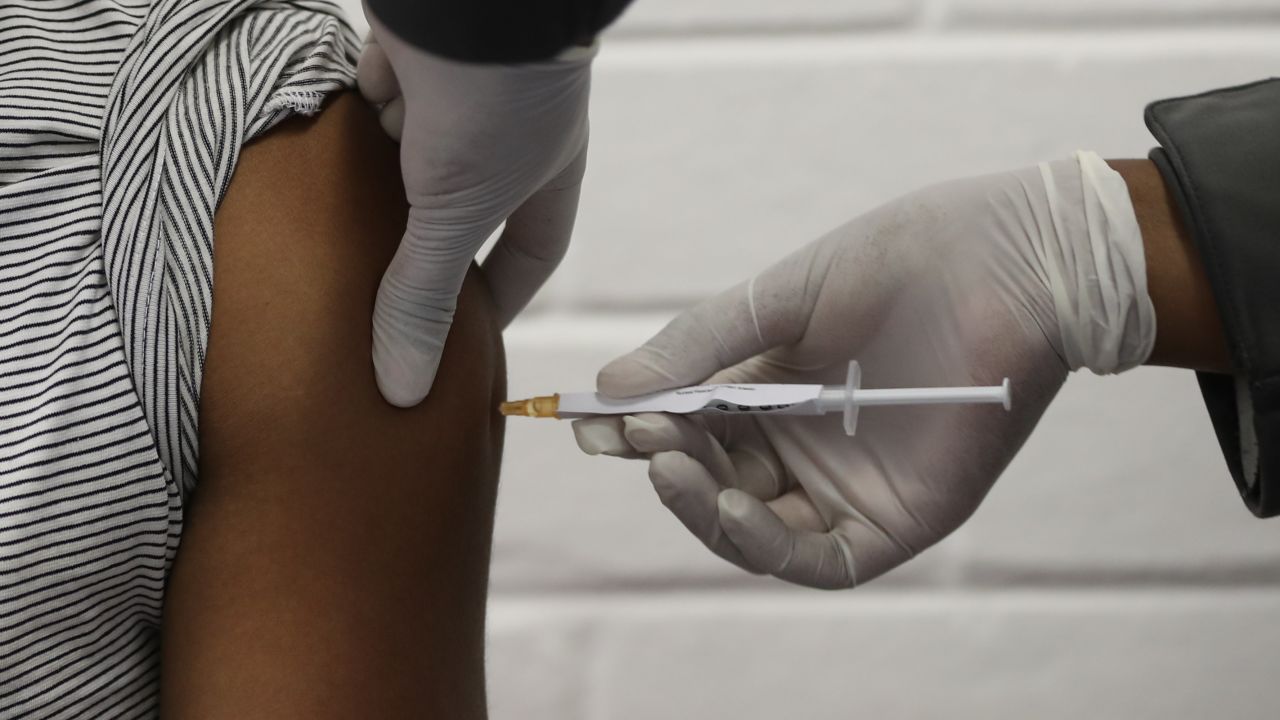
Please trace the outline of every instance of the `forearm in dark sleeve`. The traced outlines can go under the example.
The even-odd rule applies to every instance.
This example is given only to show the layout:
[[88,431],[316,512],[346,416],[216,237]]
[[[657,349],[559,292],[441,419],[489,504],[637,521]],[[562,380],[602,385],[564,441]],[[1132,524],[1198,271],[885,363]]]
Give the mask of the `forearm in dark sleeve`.
[[461,61],[491,63],[513,63],[546,60],[574,44],[587,44],[622,13],[632,0],[366,0],[367,8],[386,26],[406,40],[434,54]]
[[1152,103],[1147,110],[1147,123],[1160,144],[1150,155],[1177,202],[1210,285],[1230,355],[1231,374],[1199,372],[1200,385],[1229,469],[1248,508],[1261,517],[1280,514],[1280,281],[1280,173],[1280,133],[1280,81],[1272,80]]

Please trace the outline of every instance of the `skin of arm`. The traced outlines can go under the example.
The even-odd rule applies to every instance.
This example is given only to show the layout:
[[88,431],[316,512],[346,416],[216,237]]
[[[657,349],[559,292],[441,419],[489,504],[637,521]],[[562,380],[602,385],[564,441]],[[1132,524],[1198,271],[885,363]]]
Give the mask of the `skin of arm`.
[[1153,162],[1143,159],[1109,160],[1108,164],[1122,176],[1127,184],[1143,240],[1147,270],[1148,291],[1155,309],[1157,328],[1155,344],[1146,364],[1177,367],[1220,373],[1230,373],[1230,361],[1224,333],[1215,300],[1201,261],[1181,218],[1173,197]]
[[214,305],[200,409],[200,478],[186,509],[182,541],[166,591],[162,633],[162,716],[168,719],[484,718],[486,714],[483,635],[492,523],[504,425],[495,408],[506,392],[501,338],[487,289],[474,267],[463,285],[434,393],[414,409],[395,408],[377,390],[370,355],[372,309],[379,281],[400,240],[407,212],[395,143],[385,136],[373,111],[353,92],[334,97],[317,117],[292,117],[243,149],[234,176],[215,218]]

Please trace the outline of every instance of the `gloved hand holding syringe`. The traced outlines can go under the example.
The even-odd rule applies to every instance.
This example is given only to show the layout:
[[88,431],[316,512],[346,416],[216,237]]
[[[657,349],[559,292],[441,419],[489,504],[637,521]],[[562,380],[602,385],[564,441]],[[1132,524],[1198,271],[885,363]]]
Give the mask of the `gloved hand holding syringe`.
[[716,413],[722,414],[819,415],[842,412],[844,432],[851,437],[855,433],[859,408],[863,406],[971,403],[1001,403],[1007,411],[1011,406],[1011,392],[1008,377],[998,386],[862,389],[860,368],[856,361],[850,361],[846,383],[843,387],[814,384],[718,384],[694,386],[623,399],[612,398],[593,392],[555,394],[503,403],[499,408],[504,416],[574,418],[659,412],[682,414]]
[[[895,402],[967,400],[964,404],[884,407],[864,418],[853,438],[832,418],[764,412],[644,412],[594,415],[573,420],[574,439],[585,453],[647,462],[649,479],[664,505],[711,551],[744,569],[809,586],[838,589],[865,583],[925,551],[968,519],[1027,437],[1067,375],[1077,367],[1110,374],[1141,364],[1151,351],[1156,323],[1145,285],[1143,245],[1125,181],[1096,154],[1084,153],[1015,171],[936,184],[876,208],[795,251],[758,274],[682,312],[654,337],[599,371],[595,400],[611,411],[688,386],[734,386],[769,385],[816,413],[893,397]],[[869,390],[842,388],[850,359],[857,359]],[[1005,402],[1005,378],[1017,387],[1018,402],[1006,411],[968,400]],[[578,397],[560,395],[556,409],[563,416],[583,408]],[[539,412],[537,400],[511,409]]]

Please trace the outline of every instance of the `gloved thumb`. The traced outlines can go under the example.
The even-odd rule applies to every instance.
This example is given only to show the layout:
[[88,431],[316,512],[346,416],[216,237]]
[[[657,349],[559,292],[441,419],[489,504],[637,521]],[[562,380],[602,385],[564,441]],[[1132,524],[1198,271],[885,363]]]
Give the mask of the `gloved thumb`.
[[697,383],[721,369],[763,351],[769,346],[757,324],[752,297],[754,287],[749,281],[738,285],[680,314],[642,346],[606,365],[597,376],[598,391],[612,397],[628,397]]
[[785,258],[758,276],[735,286],[681,313],[656,335],[639,348],[610,362],[597,374],[598,392],[613,397],[626,397],[697,384],[719,371],[775,347],[796,342],[803,336],[826,270],[820,246],[811,245]]

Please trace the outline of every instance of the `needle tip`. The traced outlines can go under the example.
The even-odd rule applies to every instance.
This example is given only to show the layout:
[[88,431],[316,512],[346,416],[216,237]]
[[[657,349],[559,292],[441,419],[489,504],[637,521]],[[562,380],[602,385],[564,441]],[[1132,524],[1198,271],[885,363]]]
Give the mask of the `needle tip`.
[[523,415],[527,414],[525,407],[528,401],[522,400],[517,401],[510,401],[501,403],[499,407],[500,413],[504,416]]

